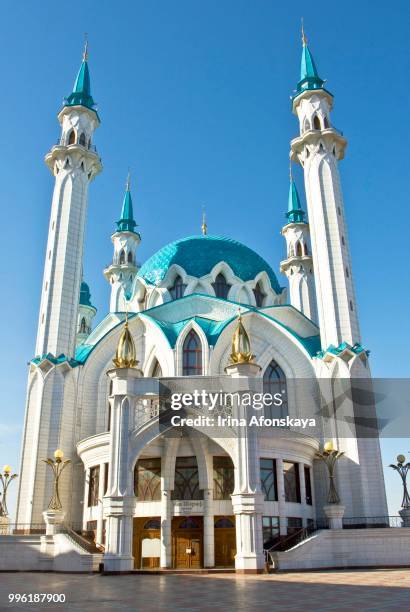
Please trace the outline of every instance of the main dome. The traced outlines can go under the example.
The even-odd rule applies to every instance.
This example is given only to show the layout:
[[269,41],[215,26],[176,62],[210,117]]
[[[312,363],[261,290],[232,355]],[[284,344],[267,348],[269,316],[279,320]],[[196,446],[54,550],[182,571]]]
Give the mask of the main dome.
[[174,264],[181,266],[188,275],[198,278],[210,273],[212,269],[217,263],[224,261],[230,266],[235,275],[244,281],[252,280],[262,271],[266,272],[270,280],[272,288],[276,293],[280,293],[281,289],[275,274],[267,262],[250,248],[235,240],[220,236],[201,235],[184,238],[173,242],[160,249],[145,262],[138,273],[138,277],[142,277],[147,282],[157,286],[165,277],[169,268]]

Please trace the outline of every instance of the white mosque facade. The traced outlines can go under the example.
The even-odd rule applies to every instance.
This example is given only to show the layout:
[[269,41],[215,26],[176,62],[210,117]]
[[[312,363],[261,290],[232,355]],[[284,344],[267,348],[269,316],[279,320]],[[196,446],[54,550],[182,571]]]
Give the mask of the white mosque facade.
[[[204,221],[201,234],[172,241],[139,266],[136,255],[141,238],[136,228],[129,182],[124,197],[121,217],[112,236],[113,260],[104,272],[111,291],[108,315],[93,329],[94,308],[88,287],[82,278],[83,245],[89,185],[103,168],[93,143],[100,120],[91,95],[88,62],[85,54],[73,91],[60,112],[61,138],[45,157],[55,181],[44,270],[35,357],[30,362],[16,521],[25,525],[41,523],[52,492],[52,474],[43,461],[59,447],[71,461],[59,480],[64,522],[88,534],[104,554],[104,568],[114,571],[129,571],[135,568],[190,568],[235,567],[238,572],[259,572],[264,567],[264,550],[303,529],[327,520],[342,521],[342,517],[383,517],[388,515],[378,437],[359,438],[353,428],[347,436],[340,431],[342,418],[354,416],[352,403],[344,401],[341,420],[320,418],[324,394],[330,402],[339,383],[370,376],[368,353],[362,346],[338,164],[344,155],[347,140],[332,124],[333,97],[320,78],[308,47],[304,42],[300,80],[291,103],[299,125],[299,133],[291,142],[291,161],[303,167],[308,220],[291,177],[287,218],[282,230],[287,252],[279,267],[289,280],[289,290],[281,286],[271,266],[259,255],[233,238],[209,235]],[[230,424],[229,417],[244,416],[244,407],[234,402],[220,402],[212,415],[225,418],[224,425],[172,427],[160,420],[164,390],[184,392],[227,389],[240,392],[286,392],[280,411],[267,406],[258,415],[301,418],[319,414],[315,429],[260,427]],[[329,439],[344,454],[337,463],[336,481],[340,502],[329,509],[327,472],[316,454]],[[173,414],[192,418],[210,413],[206,405],[195,405]]]

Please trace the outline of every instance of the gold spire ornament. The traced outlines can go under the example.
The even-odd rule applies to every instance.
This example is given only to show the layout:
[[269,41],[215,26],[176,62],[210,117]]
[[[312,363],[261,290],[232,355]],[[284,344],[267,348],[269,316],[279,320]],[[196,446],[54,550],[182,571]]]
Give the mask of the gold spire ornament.
[[130,192],[131,182],[131,174],[129,169],[128,171],[126,183],[126,191],[129,192]]
[[252,363],[255,356],[252,354],[251,349],[250,340],[242,321],[240,310],[239,312],[237,322],[237,326],[233,335],[230,359],[230,364],[248,363]]
[[118,343],[115,357],[113,360],[114,365],[118,368],[136,368],[138,364],[136,357],[136,350],[134,341],[128,327],[128,311],[126,313],[124,328]]
[[205,207],[203,207],[202,220],[201,230],[203,235],[207,235],[207,228]]

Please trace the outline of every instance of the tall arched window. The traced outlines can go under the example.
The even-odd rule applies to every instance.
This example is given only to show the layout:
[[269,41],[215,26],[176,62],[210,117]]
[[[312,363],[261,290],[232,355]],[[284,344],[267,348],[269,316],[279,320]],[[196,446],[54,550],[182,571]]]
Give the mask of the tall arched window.
[[264,299],[266,295],[263,290],[262,283],[258,282],[253,290],[254,295],[257,307],[262,307],[263,305]]
[[186,286],[183,282],[181,276],[177,275],[174,281],[174,282],[173,286],[169,289],[172,299],[178,299],[182,297],[183,297],[186,287]]
[[200,339],[194,330],[191,330],[186,337],[183,346],[183,376],[198,375],[202,375],[202,351]]
[[172,492],[172,500],[198,500],[203,499],[203,492],[199,487],[199,476],[197,460],[195,456],[191,457],[176,457],[175,469],[174,488]]
[[75,131],[73,130],[71,130],[69,134],[68,143],[70,145],[75,143]]
[[79,140],[79,144],[83,146],[86,146],[86,138],[84,133],[81,133]]
[[296,256],[302,256],[302,247],[300,242],[298,241],[297,240],[296,247]]
[[127,258],[128,263],[133,263],[133,257],[132,252],[129,252]]
[[325,115],[324,120],[324,125],[325,129],[328,129],[330,126],[328,118]]
[[280,418],[285,416],[288,414],[287,391],[286,378],[284,372],[276,362],[275,360],[272,360],[266,369],[263,376],[263,389],[264,393],[270,393],[273,397],[272,406],[265,406],[265,416],[268,418]]
[[87,333],[87,326],[85,317],[82,317],[80,324],[80,327],[79,332],[83,334]]
[[125,254],[124,250],[121,250],[119,256],[119,263],[121,264],[125,264]]
[[308,253],[308,247],[306,243],[304,245],[304,255],[306,255],[307,257]]
[[319,117],[316,114],[314,117],[313,125],[315,130],[320,130],[321,128]]
[[225,277],[221,272],[216,276],[215,281],[212,285],[214,289],[216,297],[227,299],[231,285],[227,283]]

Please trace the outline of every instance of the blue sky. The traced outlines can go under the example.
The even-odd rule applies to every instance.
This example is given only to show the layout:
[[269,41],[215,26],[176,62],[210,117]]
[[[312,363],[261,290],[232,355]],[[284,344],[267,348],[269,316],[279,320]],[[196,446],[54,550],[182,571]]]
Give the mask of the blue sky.
[[[280,233],[287,201],[289,140],[297,134],[297,120],[291,113],[289,97],[298,80],[300,57],[300,19],[303,14],[308,40],[320,74],[335,97],[333,121],[350,141],[341,172],[364,345],[370,349],[373,374],[382,377],[408,377],[408,306],[410,299],[407,238],[396,239],[407,213],[407,165],[410,56],[408,52],[409,4],[403,0],[390,5],[368,1],[335,3],[318,1],[314,3],[233,0],[132,2],[70,2],[69,7],[52,1],[5,3],[0,28],[0,72],[2,79],[0,193],[3,223],[1,259],[3,366],[0,375],[0,464],[7,462],[18,468],[26,379],[26,364],[33,355],[53,180],[43,162],[44,155],[60,134],[56,118],[63,96],[69,95],[81,58],[84,31],[89,33],[92,92],[103,123],[94,138],[105,167],[90,189],[84,269],[100,319],[107,312],[109,291],[101,271],[112,256],[110,237],[119,214],[128,166],[132,168],[134,208],[142,239],[138,260],[143,261],[165,243],[199,231],[202,204],[206,205],[210,233],[230,235],[258,251],[277,270],[285,248]],[[390,463],[398,451],[409,452],[410,439],[383,441],[383,463]],[[397,475],[385,471],[392,514],[398,513],[400,489]],[[299,190],[304,199],[301,173],[295,170]]]

